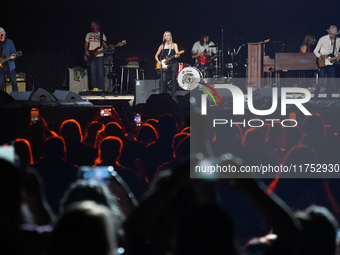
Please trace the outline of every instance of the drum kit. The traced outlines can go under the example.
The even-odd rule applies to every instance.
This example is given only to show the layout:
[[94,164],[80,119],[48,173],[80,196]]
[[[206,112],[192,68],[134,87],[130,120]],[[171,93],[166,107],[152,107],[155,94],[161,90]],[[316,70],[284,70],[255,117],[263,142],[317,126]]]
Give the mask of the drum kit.
[[[228,49],[227,55],[231,59],[224,66],[224,61],[222,61],[224,56],[221,44],[217,44],[208,46],[212,48],[216,48],[216,53],[217,57],[213,59],[210,55],[204,54],[198,56],[196,62],[194,66],[184,63],[178,63],[177,80],[179,87],[184,90],[192,90],[198,86],[202,79],[209,78],[217,79],[221,78],[226,79],[230,82],[234,77],[240,77],[241,72],[237,71],[234,73],[235,65],[236,67],[241,59],[240,52],[241,48],[245,46],[245,43],[244,43],[236,49]],[[240,59],[238,62],[235,57],[239,57]]]
[[[187,64],[183,63],[178,63],[178,65],[177,80],[180,87],[184,90],[191,90],[197,87],[199,82],[203,78],[208,78],[213,77],[216,73],[215,71],[214,73],[214,68],[218,68],[218,64],[217,63],[214,59],[212,60],[210,55],[204,54],[198,57],[195,66],[191,66]],[[218,47],[214,45],[210,46],[208,47]]]

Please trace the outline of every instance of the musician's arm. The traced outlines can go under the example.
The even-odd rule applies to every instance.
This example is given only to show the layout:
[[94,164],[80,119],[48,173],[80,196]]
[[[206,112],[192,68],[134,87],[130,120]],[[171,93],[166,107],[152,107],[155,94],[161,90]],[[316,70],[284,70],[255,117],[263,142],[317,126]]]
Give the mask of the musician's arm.
[[176,53],[175,58],[179,58],[180,56],[178,53],[178,45],[175,43],[174,45],[175,55]]
[[86,41],[84,46],[85,54],[89,56],[90,55],[88,50],[89,42]]
[[340,53],[339,55],[340,45],[340,38],[337,37],[336,44],[335,57],[336,55],[337,59],[340,59]]
[[196,58],[204,54],[204,52],[200,52],[202,53],[192,53],[192,58]]
[[9,41],[11,42],[9,46],[10,46],[10,55],[11,53],[10,59],[12,60],[16,58],[16,54],[17,52],[14,44],[13,41]]
[[306,53],[307,51],[307,46],[306,45],[302,45],[300,49],[301,54],[302,53]]
[[164,46],[160,45],[155,55],[155,60],[159,63],[160,63],[160,59],[159,61],[158,57],[161,52],[162,50],[162,47]]
[[108,49],[109,47],[107,43],[106,44],[107,39],[105,34],[103,32],[102,39],[103,47],[104,49]]
[[103,41],[103,46],[105,49],[109,48],[109,47],[106,42]]
[[314,52],[315,56],[319,58],[320,58],[320,57],[324,59],[327,58],[327,55],[321,55],[320,51],[321,47],[321,39],[320,39],[317,44],[313,52]]
[[192,58],[196,58],[202,53],[197,53],[199,50],[197,44],[197,42],[195,43],[194,44],[191,51],[192,55]]

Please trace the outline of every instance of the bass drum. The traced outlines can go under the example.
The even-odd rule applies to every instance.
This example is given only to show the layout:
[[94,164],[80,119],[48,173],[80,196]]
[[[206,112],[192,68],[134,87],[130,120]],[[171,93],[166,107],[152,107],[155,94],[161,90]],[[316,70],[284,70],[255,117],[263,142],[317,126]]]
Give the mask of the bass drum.
[[178,63],[178,68],[176,76],[177,79],[178,77],[178,75],[181,70],[187,67],[189,67],[189,65],[184,63]]
[[199,85],[200,80],[203,78],[203,74],[202,73],[198,68],[194,67],[187,67],[183,69],[178,73],[178,83],[181,88],[185,90],[191,90],[195,88]]

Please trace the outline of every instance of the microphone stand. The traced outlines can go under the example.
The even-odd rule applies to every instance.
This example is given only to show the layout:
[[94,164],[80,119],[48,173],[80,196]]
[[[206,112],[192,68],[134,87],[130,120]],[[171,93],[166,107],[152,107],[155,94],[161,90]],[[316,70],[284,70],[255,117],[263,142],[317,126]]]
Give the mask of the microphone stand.
[[[163,90],[163,88],[162,90],[163,84],[163,74],[164,76],[163,72],[163,68],[162,61],[159,62],[161,62],[160,66],[161,76],[160,74],[160,79],[159,94],[161,94]],[[163,42],[163,48],[160,54],[158,55],[161,56],[164,50],[165,44],[165,42]]]
[[224,26],[221,24],[215,21],[211,21],[214,23],[218,24],[221,28],[221,49],[218,50],[221,50],[221,60],[219,62],[221,63],[220,68],[220,76],[224,76],[224,68],[225,70],[224,65]]

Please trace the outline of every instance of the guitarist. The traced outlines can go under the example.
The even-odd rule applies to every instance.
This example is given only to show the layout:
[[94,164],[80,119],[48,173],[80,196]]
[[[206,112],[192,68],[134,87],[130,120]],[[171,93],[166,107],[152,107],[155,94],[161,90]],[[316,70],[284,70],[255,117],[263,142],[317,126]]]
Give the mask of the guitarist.
[[178,45],[172,41],[172,36],[170,32],[166,31],[163,35],[163,44],[160,45],[156,53],[155,58],[159,65],[161,66],[161,60],[165,58],[171,58],[172,56],[176,56],[170,60],[167,68],[163,68],[163,71],[161,72],[160,93],[166,93],[169,84],[168,81],[171,80],[171,95],[174,100],[176,100],[176,78],[178,66],[177,59],[177,58],[181,56],[178,54]]
[[[329,33],[328,34],[320,38],[315,48],[314,53],[317,58],[328,59],[329,55],[333,55],[333,57],[337,57],[339,60],[339,52],[340,40],[337,36],[340,32],[335,25],[331,25],[329,29],[325,30]],[[335,73],[336,69],[336,64],[332,65],[327,65],[319,69],[318,82],[314,94],[314,99],[317,99],[319,94],[320,90],[325,78],[325,74],[327,73],[327,78],[328,82],[327,87],[327,99],[331,99],[334,88],[335,83],[334,82]]]
[[[89,50],[93,50],[99,47],[107,49],[109,47],[106,42],[106,36],[100,31],[101,27],[98,21],[92,21],[90,25],[92,31],[86,34],[85,40],[85,44],[84,48],[86,56],[90,56]],[[90,65],[90,77],[91,75],[90,83],[90,87],[93,91],[97,89],[102,90],[104,89],[104,62],[103,58],[104,54],[102,53],[96,56],[99,57],[93,61]]]
[[0,90],[4,90],[5,80],[5,74],[8,77],[12,86],[12,91],[18,91],[17,80],[16,82],[15,64],[14,60],[16,57],[16,50],[14,44],[12,40],[6,38],[6,34],[5,30],[1,27],[0,28],[0,57],[3,59],[10,57],[10,60],[4,63],[3,64],[3,68],[0,69]]

